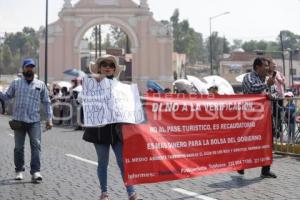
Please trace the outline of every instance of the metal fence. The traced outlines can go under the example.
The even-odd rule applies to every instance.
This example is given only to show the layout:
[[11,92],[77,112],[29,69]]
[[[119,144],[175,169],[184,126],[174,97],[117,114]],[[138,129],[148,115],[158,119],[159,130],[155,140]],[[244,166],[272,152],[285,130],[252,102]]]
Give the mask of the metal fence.
[[274,138],[274,149],[279,152],[283,152],[290,153],[300,154],[300,97],[289,97],[284,99],[274,100],[272,102],[272,112],[273,130],[272,130]]

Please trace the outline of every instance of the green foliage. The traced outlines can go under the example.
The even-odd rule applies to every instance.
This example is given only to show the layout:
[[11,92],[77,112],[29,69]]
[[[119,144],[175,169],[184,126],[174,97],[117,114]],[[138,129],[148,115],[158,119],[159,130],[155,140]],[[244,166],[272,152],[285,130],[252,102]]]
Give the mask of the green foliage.
[[37,53],[39,46],[39,42],[37,34],[34,29],[28,27],[24,27],[22,31],[23,32],[11,33],[6,33],[4,39],[4,44],[0,46],[0,66],[1,74],[13,74],[17,73],[20,68],[20,62],[21,64],[22,59],[31,57],[37,59],[38,57],[38,53]]
[[12,53],[9,46],[5,44],[4,44],[2,48],[2,65],[1,67],[2,71],[0,71],[4,74],[18,73],[17,72],[18,67],[15,67],[14,65],[15,61],[13,57]]
[[166,25],[169,23],[172,25],[173,29],[174,47],[174,51],[178,53],[184,53],[186,54],[190,64],[194,64],[198,61],[202,61],[202,62],[206,59],[204,58],[205,52],[205,47],[204,49],[202,34],[195,31],[194,30],[194,29],[190,27],[188,20],[186,20],[180,21],[179,16],[179,11],[180,10],[176,9],[170,19],[170,22],[165,21],[161,21],[161,23]]
[[[281,31],[283,45],[284,49],[290,48],[291,49],[296,49],[300,47],[300,35],[294,34],[293,32],[286,30],[285,30]],[[280,40],[280,35],[279,33],[278,40],[279,42]]]
[[231,46],[231,50],[233,50],[237,49],[242,48],[243,41],[239,39],[234,39],[233,41],[233,45]]
[[112,46],[116,48],[120,48],[127,49],[127,51],[130,51],[130,43],[127,35],[123,30],[116,26],[111,26],[110,29],[113,42],[112,41]]
[[104,49],[111,48],[112,46],[110,39],[110,34],[106,34],[105,40],[103,44],[102,45],[103,50]]
[[[225,37],[219,37],[217,32],[213,32],[211,35],[211,37],[208,37],[206,41],[207,46],[207,50],[208,52],[212,52],[212,62],[213,68],[217,71],[218,71],[220,60],[222,59],[222,55],[226,53],[226,54],[231,52],[230,51],[229,43]],[[210,47],[210,40],[211,38],[212,47]],[[213,49],[210,49],[211,48]]]

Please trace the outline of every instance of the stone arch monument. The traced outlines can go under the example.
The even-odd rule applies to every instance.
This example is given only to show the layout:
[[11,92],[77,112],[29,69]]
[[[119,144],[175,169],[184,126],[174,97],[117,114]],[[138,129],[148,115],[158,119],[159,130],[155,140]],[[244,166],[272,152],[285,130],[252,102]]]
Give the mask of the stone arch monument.
[[[173,48],[172,29],[163,25],[159,22],[155,21],[149,9],[147,0],[142,0],[137,4],[130,0],[81,0],[73,6],[70,0],[64,0],[64,5],[59,14],[59,19],[55,22],[49,25],[48,30],[48,78],[49,82],[57,80],[61,80],[64,78],[63,71],[70,68],[76,68],[80,69],[80,42],[87,30],[96,25],[103,24],[110,24],[120,27],[128,36],[131,42],[132,62],[132,81],[138,83],[141,89],[145,90],[145,81],[151,79],[156,80],[161,84],[170,86],[170,84],[173,80],[172,69],[172,54]],[[44,79],[45,41],[41,38],[40,53],[40,77]]]

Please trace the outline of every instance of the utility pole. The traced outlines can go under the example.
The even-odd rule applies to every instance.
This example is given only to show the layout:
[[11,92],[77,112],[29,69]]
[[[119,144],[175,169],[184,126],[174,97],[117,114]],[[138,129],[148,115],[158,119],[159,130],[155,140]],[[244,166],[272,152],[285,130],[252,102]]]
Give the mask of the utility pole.
[[98,29],[99,33],[99,57],[101,57],[102,51],[101,53],[102,49],[102,43],[101,45],[102,39],[102,34],[101,36],[102,32],[101,29],[101,25],[99,25],[99,31]]
[[45,72],[44,76],[45,74],[44,80],[46,85],[47,85],[48,79],[48,0],[46,0],[46,14],[45,29]]
[[98,27],[96,24],[95,29],[95,61],[97,59],[98,55]]
[[212,48],[213,50],[212,46],[213,46],[212,42],[213,44],[212,39],[212,26],[211,24],[212,20],[218,17],[229,14],[231,12],[226,12],[210,17],[209,20],[209,29],[210,37],[209,35],[210,49],[210,72],[212,76],[213,74],[213,51]]
[[285,77],[285,63],[284,48],[282,35],[282,31],[280,31],[280,36],[281,50],[282,52],[281,53],[283,65],[283,74]]

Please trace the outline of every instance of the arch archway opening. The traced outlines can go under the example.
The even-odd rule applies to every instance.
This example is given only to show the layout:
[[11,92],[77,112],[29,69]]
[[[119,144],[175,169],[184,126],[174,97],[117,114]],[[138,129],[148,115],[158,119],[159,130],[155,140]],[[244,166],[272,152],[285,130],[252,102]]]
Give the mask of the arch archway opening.
[[124,70],[120,75],[120,81],[131,82],[132,80],[132,60],[131,43],[129,35],[120,27],[115,25],[109,24],[97,24],[88,28],[81,39],[79,47],[80,51],[80,65],[81,69],[89,74],[89,64],[105,54],[109,54],[113,55],[117,57],[120,64]]

